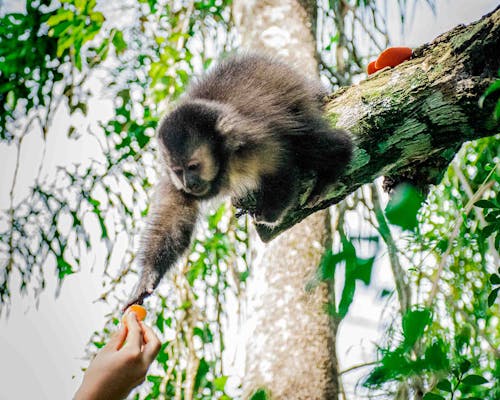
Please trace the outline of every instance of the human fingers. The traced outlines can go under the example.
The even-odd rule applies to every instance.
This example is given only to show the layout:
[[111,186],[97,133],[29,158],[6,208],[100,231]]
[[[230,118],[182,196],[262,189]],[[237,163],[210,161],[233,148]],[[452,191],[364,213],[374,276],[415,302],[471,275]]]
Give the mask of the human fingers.
[[145,324],[141,323],[142,328],[144,333],[144,338],[145,342],[143,350],[144,355],[148,364],[152,363],[152,362],[156,357],[161,347],[161,342],[157,336],[154,332],[152,328]]
[[109,350],[119,350],[120,348],[123,344],[127,336],[127,329],[126,327],[123,323],[118,330],[113,333],[110,339],[106,345],[105,344],[104,349]]
[[135,350],[140,351],[143,343],[143,336],[141,327],[137,319],[135,312],[131,311],[127,313],[126,318],[128,331],[127,340],[127,344]]

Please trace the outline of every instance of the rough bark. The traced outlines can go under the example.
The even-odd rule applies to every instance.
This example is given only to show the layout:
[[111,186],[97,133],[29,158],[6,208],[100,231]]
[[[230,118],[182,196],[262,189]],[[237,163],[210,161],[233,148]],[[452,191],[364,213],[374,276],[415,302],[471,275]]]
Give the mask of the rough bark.
[[[309,217],[282,235],[265,248],[258,262],[252,263],[252,273],[248,285],[247,299],[249,320],[247,332],[245,378],[243,384],[244,398],[248,398],[255,389],[266,388],[274,399],[306,400],[338,398],[338,375],[335,348],[335,338],[336,326],[332,326],[324,307],[329,295],[328,288],[324,284],[309,292],[304,291],[306,283],[313,278],[329,236],[329,214],[326,209]],[[269,52],[294,65],[306,74],[312,76],[317,75],[317,66],[314,33],[315,2],[303,0],[260,0],[254,1],[236,0],[234,4],[237,24],[241,32],[244,46],[249,49]]]
[[479,107],[478,100],[488,86],[497,76],[500,65],[500,7],[477,22],[466,26],[461,25],[437,38],[431,43],[414,50],[413,58],[393,69],[383,69],[359,84],[339,90],[328,98],[325,107],[327,117],[333,125],[347,129],[351,133],[356,146],[354,159],[340,181],[330,186],[318,198],[306,198],[315,182],[314,177],[305,175],[297,178],[302,182],[303,191],[298,200],[298,206],[289,212],[283,223],[271,230],[264,226],[257,226],[258,233],[264,241],[268,241],[313,213],[340,201],[363,184],[371,182],[379,176],[386,176],[390,187],[403,180],[408,180],[424,189],[430,184],[438,182],[452,158],[464,142],[498,133],[500,125],[492,119],[493,99],[486,102],[483,108]]

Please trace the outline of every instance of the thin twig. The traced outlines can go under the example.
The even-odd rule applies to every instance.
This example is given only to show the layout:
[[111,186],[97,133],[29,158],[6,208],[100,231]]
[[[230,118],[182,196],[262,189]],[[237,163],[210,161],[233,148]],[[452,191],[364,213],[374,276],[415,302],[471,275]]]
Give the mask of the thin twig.
[[339,375],[341,375],[352,372],[358,369],[363,368],[370,366],[375,365],[379,363],[379,361],[372,361],[370,362],[364,363],[355,365],[348,368],[344,370],[339,372]]
[[411,291],[409,286],[403,269],[399,260],[397,246],[392,236],[388,225],[382,210],[379,197],[377,185],[372,183],[371,186],[372,200],[374,207],[374,212],[379,226],[378,230],[388,249],[389,259],[395,282],[398,299],[400,304],[401,314],[404,315],[411,305]]

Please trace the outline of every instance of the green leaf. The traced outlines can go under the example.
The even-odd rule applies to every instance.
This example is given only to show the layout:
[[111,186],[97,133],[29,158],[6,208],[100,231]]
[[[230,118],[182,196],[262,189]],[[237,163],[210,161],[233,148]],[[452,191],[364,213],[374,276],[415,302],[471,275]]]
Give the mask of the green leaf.
[[425,352],[424,359],[426,365],[426,369],[434,371],[443,371],[449,369],[449,360],[447,354],[447,350],[445,342],[441,339],[436,340],[436,341],[426,348]]
[[63,279],[66,276],[74,273],[71,266],[63,257],[58,255],[56,258],[57,262],[57,267],[58,275],[59,279]]
[[490,293],[487,300],[488,304],[489,307],[493,306],[493,305],[495,302],[498,295],[498,293],[500,289],[500,287],[498,287],[491,291]]
[[250,400],[268,400],[269,398],[267,391],[264,389],[260,388],[255,391],[250,398]]
[[123,38],[123,34],[122,32],[118,30],[114,30],[114,34],[113,37],[112,42],[116,49],[116,52],[119,54],[123,52],[127,49],[127,44]]
[[490,277],[490,283],[494,285],[499,285],[500,283],[500,275],[494,274],[493,273]]
[[70,49],[73,44],[74,40],[73,36],[68,35],[68,36],[62,38],[58,40],[57,49],[57,57],[62,57],[66,50]]
[[85,117],[87,114],[87,104],[82,102],[80,102],[73,106],[70,107],[71,113],[73,113],[77,110],[80,110]]
[[227,208],[223,205],[221,205],[216,211],[208,217],[209,227],[211,229],[217,229],[218,224],[222,219]]
[[475,203],[474,202],[474,206],[482,208],[498,208],[498,206],[496,204],[489,200],[480,200]]
[[408,184],[402,184],[397,187],[388,204],[385,210],[386,215],[388,220],[391,224],[399,226],[406,230],[413,230],[417,225],[417,214],[421,206],[424,197],[412,186]]
[[205,380],[206,382],[206,376],[208,373],[210,368],[208,363],[207,362],[204,358],[202,358],[199,363],[198,370],[195,378],[194,387],[195,391],[199,391],[198,390],[202,385]]
[[445,398],[443,396],[429,392],[424,395],[423,400],[445,400]]
[[335,275],[336,265],[343,260],[343,253],[339,253],[335,254],[329,249],[323,254],[320,264],[319,273],[319,277],[322,281],[326,281],[333,280]]
[[91,20],[97,24],[100,27],[105,20],[105,19],[104,15],[100,12],[91,12],[89,15]]
[[362,258],[356,258],[356,267],[353,271],[353,277],[356,279],[362,281],[367,287],[370,283],[372,274],[372,270],[375,258],[371,258],[366,259]]
[[48,19],[46,23],[51,27],[53,27],[57,25],[61,22],[63,21],[70,20],[74,15],[72,11],[68,10],[60,10],[56,13],[58,14],[53,15]]
[[[345,317],[353,300],[356,286],[356,281],[359,280],[367,285],[370,283],[372,270],[374,261],[374,258],[365,259],[357,257],[355,248],[351,241],[344,236],[342,239],[342,252],[332,255],[331,254],[330,263],[335,265],[341,261],[345,261],[345,273],[344,286],[338,308],[338,316],[341,318]],[[328,277],[333,278],[334,274],[334,271],[327,274]],[[327,272],[323,271],[324,275]]]
[[435,386],[439,389],[448,392],[452,393],[452,386],[450,381],[445,379],[446,380],[442,380]]
[[471,362],[465,359],[466,360],[461,361],[460,366],[459,364],[459,369],[462,374],[470,370],[471,366]]
[[498,228],[497,224],[490,224],[486,226],[481,230],[481,235],[483,239],[486,239],[494,233]]
[[469,324],[465,324],[455,336],[454,341],[455,339],[456,348],[460,353],[465,347],[469,345],[471,339],[472,333],[472,329],[470,325]]
[[351,280],[345,282],[341,297],[341,300],[338,307],[338,313],[340,318],[344,318],[346,316],[350,306],[353,300],[355,291],[355,281]]
[[157,326],[161,333],[164,333],[164,318],[162,313],[159,313],[157,316],[157,318],[155,324]]
[[432,321],[432,315],[430,310],[426,309],[420,310],[411,310],[407,311],[403,318],[402,324],[403,330],[403,334],[405,338],[404,343],[406,347],[412,347],[416,342],[423,334],[425,329]]
[[500,79],[497,79],[487,88],[484,94],[480,97],[479,102],[479,107],[483,107],[484,102],[486,98],[487,97],[494,92],[500,89]]
[[248,278],[250,274],[250,272],[248,269],[246,270],[241,273],[240,272],[239,278],[241,282],[246,282],[246,281]]
[[[460,362],[459,370],[461,374],[465,374],[470,368],[472,365],[470,361],[468,360],[464,360]],[[455,374],[458,376],[459,376],[459,374]]]
[[75,132],[77,132],[76,128],[74,126],[70,126],[70,127],[67,134],[68,138],[71,138],[75,136]]
[[223,392],[225,389],[225,385],[228,379],[228,376],[222,376],[214,379],[214,385],[215,389]]
[[74,0],[74,4],[78,11],[82,12],[83,13],[85,9],[86,4],[86,0]]
[[333,44],[338,42],[339,38],[339,34],[337,32],[337,34],[333,36],[330,38],[330,42],[325,48],[326,51],[330,51],[332,48],[332,46]]
[[488,383],[488,380],[487,380],[483,377],[479,375],[475,375],[473,374],[467,376],[462,380],[462,384],[473,386],[482,385]]
[[192,307],[192,303],[188,300],[184,301],[178,308],[180,310],[184,310],[188,309]]
[[497,211],[490,211],[485,217],[485,219],[486,221],[491,223],[500,222],[500,213]]

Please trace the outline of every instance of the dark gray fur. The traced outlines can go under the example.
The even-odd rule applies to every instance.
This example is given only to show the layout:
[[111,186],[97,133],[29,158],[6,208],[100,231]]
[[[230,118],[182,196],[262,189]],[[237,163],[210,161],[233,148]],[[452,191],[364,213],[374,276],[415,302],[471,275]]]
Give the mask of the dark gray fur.
[[351,158],[352,144],[348,134],[341,130],[332,129],[323,117],[321,100],[323,93],[319,83],[307,80],[285,64],[264,56],[246,55],[232,57],[224,61],[190,87],[182,101],[162,122],[158,130],[159,143],[167,174],[161,180],[151,209],[148,226],[143,234],[139,257],[142,272],[138,286],[128,304],[142,303],[143,299],[152,293],[166,271],[170,269],[188,248],[199,212],[198,202],[221,195],[233,196],[233,203],[251,193],[256,197],[256,208],[250,212],[258,222],[271,225],[279,222],[288,209],[295,205],[298,188],[295,179],[298,170],[312,170],[318,175],[318,192],[326,181],[330,183],[345,169]]

